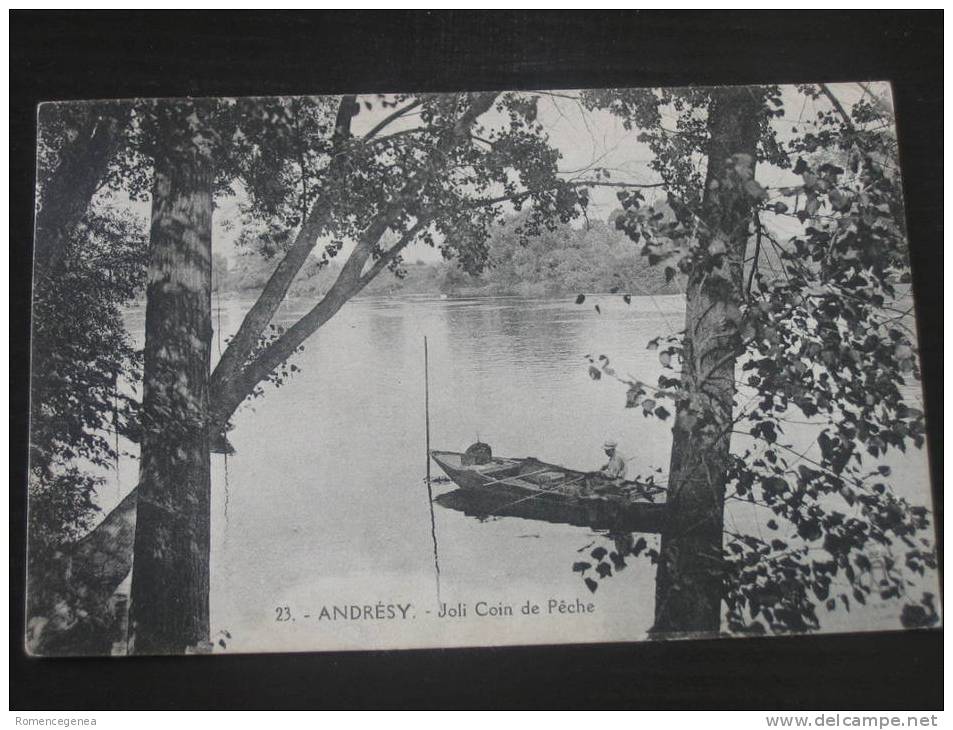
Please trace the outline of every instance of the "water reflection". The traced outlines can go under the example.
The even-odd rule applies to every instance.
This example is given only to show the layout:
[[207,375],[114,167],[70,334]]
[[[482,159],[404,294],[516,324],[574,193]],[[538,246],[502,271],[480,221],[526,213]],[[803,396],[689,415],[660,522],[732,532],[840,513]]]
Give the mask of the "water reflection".
[[[432,448],[460,451],[479,437],[503,456],[531,457],[581,470],[595,469],[603,460],[601,445],[607,437],[618,441],[631,475],[668,467],[670,425],[624,408],[624,387],[612,381],[593,382],[586,373],[585,354],[608,354],[616,371],[651,383],[662,372],[656,353],[643,349],[650,338],[680,329],[684,314],[679,296],[623,302],[619,299],[589,300],[585,303],[510,298],[469,300],[363,299],[350,302],[294,358],[302,372],[238,410],[231,438],[237,452],[228,458],[228,521],[224,519],[225,458],[213,456],[212,632],[225,628],[233,635],[232,650],[297,650],[381,646],[424,646],[486,643],[631,640],[643,638],[653,615],[654,570],[634,566],[591,596],[569,567],[593,537],[591,528],[510,517],[481,522],[462,511],[436,507],[443,601],[594,599],[598,610],[584,620],[552,618],[495,624],[491,633],[479,622],[442,623],[428,620],[426,611],[436,607],[424,441],[423,336],[430,342]],[[276,627],[273,607],[287,604],[300,611],[326,602],[413,600],[420,618],[404,626],[298,623]],[[927,499],[924,453],[914,452],[895,467],[899,480],[919,502]],[[234,332],[251,301],[221,300],[222,341]],[[282,306],[277,322],[290,325],[314,303],[293,301]],[[728,516],[735,528],[743,529],[759,516],[740,508]],[[141,339],[141,313],[131,312],[128,326]],[[895,612],[870,621],[895,627]],[[128,462],[126,483],[135,483],[135,462]]]
[[[230,498],[228,526],[219,522],[212,608],[216,624],[230,630],[238,648],[274,646],[275,632],[265,608],[275,601],[309,603],[335,595],[374,600],[385,589],[414,597],[423,605],[433,600],[432,550],[425,476],[422,339],[429,337],[433,448],[461,449],[479,437],[503,454],[530,456],[584,469],[599,465],[602,441],[611,435],[625,445],[634,468],[654,462],[667,449],[668,428],[625,412],[620,387],[589,380],[582,357],[589,352],[637,352],[619,361],[646,379],[657,377],[657,360],[645,359],[630,343],[651,338],[662,323],[657,317],[635,318],[624,308],[603,307],[603,314],[569,304],[518,300],[365,300],[351,302],[313,338],[295,361],[303,373],[237,413],[232,440],[238,452],[229,459]],[[512,518],[485,523],[439,505],[436,513],[444,600],[537,595],[589,596],[570,568],[579,548],[592,541],[590,528]],[[565,626],[579,641],[640,637],[651,618],[651,578],[631,575],[600,592],[600,612],[583,626]],[[425,624],[417,630],[389,636],[389,645],[425,645],[439,641],[486,640],[479,625],[441,627]],[[316,634],[282,633],[298,647],[347,643],[347,637],[312,626]],[[521,629],[521,641],[551,641],[559,621]],[[289,306],[281,312],[280,323],[291,323],[306,307]]]

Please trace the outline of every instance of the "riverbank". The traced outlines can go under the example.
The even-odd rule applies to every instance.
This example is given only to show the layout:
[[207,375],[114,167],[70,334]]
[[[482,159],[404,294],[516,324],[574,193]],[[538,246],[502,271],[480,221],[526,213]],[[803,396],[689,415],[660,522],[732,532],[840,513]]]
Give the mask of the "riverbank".
[[[442,253],[447,257],[439,260],[406,259],[394,270],[381,272],[368,283],[363,293],[373,295],[489,296],[566,297],[588,292],[624,292],[633,295],[656,294],[676,294],[682,291],[680,276],[667,281],[663,267],[650,265],[640,247],[613,225],[593,220],[587,228],[575,228],[567,224],[553,231],[543,230],[536,237],[524,238],[514,220],[493,230],[485,242],[486,252],[474,260],[460,254],[461,248],[447,244]],[[277,256],[267,257],[255,250],[244,250],[230,261],[221,256],[213,256],[213,289],[249,298],[263,289],[278,263]],[[331,288],[341,272],[341,261],[323,262],[313,256],[302,267],[291,287],[290,296],[318,298]]]

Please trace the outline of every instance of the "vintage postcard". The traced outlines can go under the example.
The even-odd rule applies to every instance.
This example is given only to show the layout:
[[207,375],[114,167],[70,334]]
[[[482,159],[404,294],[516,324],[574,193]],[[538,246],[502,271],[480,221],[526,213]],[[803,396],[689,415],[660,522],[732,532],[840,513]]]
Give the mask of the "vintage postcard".
[[883,630],[940,625],[941,607],[900,165],[890,85],[865,80],[833,84],[54,102],[38,108],[26,648],[37,656],[323,651],[573,643]]

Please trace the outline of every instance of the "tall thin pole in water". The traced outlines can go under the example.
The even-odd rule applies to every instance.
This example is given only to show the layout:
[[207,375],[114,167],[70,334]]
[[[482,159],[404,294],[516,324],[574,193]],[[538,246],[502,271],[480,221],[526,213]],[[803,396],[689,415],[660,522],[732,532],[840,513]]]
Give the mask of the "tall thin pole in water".
[[430,493],[431,483],[430,450],[430,429],[429,406],[429,367],[428,344],[427,337],[424,336],[425,383],[425,407],[426,429],[426,476],[428,488],[428,493]]
[[431,478],[430,451],[429,383],[429,361],[427,336],[424,336],[425,386],[425,410],[426,432],[426,480],[430,513],[434,563],[438,605],[441,601],[440,592],[440,576],[434,508],[433,501]]

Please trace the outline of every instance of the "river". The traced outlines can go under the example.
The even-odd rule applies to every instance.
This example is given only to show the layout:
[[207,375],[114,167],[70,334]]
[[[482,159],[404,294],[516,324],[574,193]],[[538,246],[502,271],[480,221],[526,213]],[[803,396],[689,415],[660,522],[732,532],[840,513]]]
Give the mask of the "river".
[[[432,448],[460,451],[479,438],[503,456],[530,456],[580,469],[597,468],[604,460],[601,445],[606,438],[617,439],[631,475],[661,469],[656,478],[665,481],[671,439],[670,425],[624,408],[625,386],[608,378],[591,380],[585,355],[607,355],[616,371],[653,384],[662,370],[656,353],[644,348],[650,338],[681,329],[684,312],[682,297],[635,297],[628,306],[618,297],[589,298],[583,306],[569,300],[389,298],[363,298],[348,303],[291,361],[301,369],[279,388],[266,384],[264,396],[246,403],[235,415],[231,456],[213,455],[212,634],[231,651],[281,651],[639,640],[645,638],[654,608],[654,566],[637,559],[591,594],[571,567],[600,536],[585,528],[511,518],[476,519],[438,506],[434,509],[441,598],[448,606],[467,605],[465,618],[439,618],[430,512],[425,480],[423,338],[429,343]],[[862,613],[824,615],[825,629],[898,628],[899,606],[870,603]],[[920,503],[929,502],[925,454],[916,450],[896,466],[903,491]],[[213,320],[223,341],[235,330],[250,301],[216,299]],[[107,510],[136,480],[136,460],[124,458],[116,481],[100,495]],[[730,525],[749,530],[765,519],[746,507],[729,512]],[[362,606],[360,620],[323,620],[321,608]],[[282,308],[276,322],[289,325],[307,309],[308,302],[292,301]],[[144,309],[129,310],[128,327],[141,344]],[[511,606],[513,617],[476,616],[478,602],[483,608]],[[378,607],[413,607],[403,616],[378,618]],[[578,606],[577,599],[594,608],[581,614],[559,613],[559,606]],[[522,614],[525,603],[540,605],[539,614]],[[453,487],[435,484],[437,494]]]

